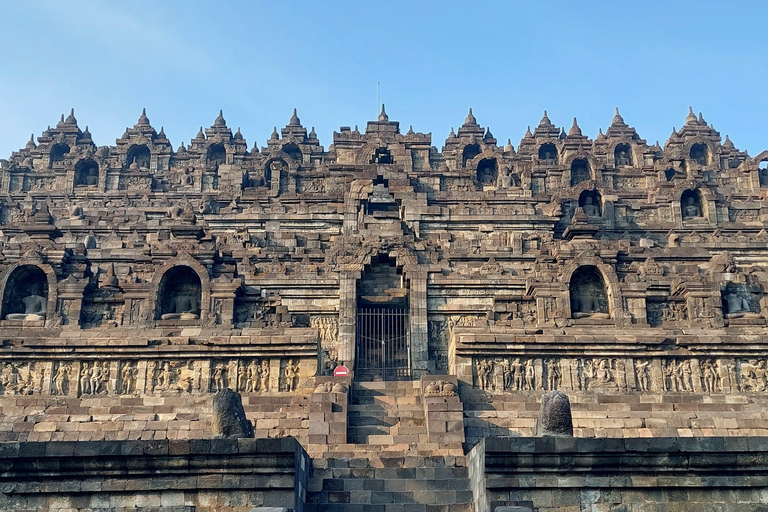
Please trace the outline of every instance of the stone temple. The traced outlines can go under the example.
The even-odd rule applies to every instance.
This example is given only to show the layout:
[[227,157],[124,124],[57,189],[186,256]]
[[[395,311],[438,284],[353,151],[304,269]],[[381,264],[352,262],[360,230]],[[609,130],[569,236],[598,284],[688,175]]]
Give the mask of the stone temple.
[[515,146],[499,141],[470,114],[437,150],[430,135],[403,129],[382,110],[363,130],[341,127],[328,148],[294,116],[259,149],[229,127],[221,114],[189,143],[176,146],[144,114],[111,146],[97,147],[72,113],[0,163],[0,511],[251,511],[270,506],[305,511],[455,511],[530,510],[542,512],[768,511],[768,150],[752,158],[692,111],[664,145],[648,144],[617,112],[609,126],[591,140],[575,121],[567,131],[545,117]]

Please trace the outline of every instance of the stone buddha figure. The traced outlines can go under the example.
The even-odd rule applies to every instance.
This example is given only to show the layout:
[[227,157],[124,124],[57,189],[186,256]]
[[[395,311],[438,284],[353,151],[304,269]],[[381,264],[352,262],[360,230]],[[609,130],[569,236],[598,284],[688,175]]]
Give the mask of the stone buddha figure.
[[192,282],[187,281],[183,276],[174,276],[174,282],[167,283],[163,299],[164,303],[163,314],[159,317],[164,320],[194,320],[199,319],[200,311],[200,290],[199,286]]
[[24,313],[11,313],[6,316],[6,319],[11,320],[38,321],[45,320],[47,311],[47,298],[42,295],[42,284],[36,283],[29,288],[29,295],[20,299],[23,305]]
[[585,214],[590,217],[599,216],[599,212],[597,207],[594,203],[592,196],[588,196],[584,198],[584,204],[582,208]]
[[193,320],[198,319],[200,310],[196,292],[191,290],[177,289],[169,299],[169,311],[161,315],[161,319],[166,320],[176,319],[185,320]]
[[686,199],[682,209],[683,218],[687,218],[700,217],[702,216],[701,210],[696,203],[694,198],[689,196]]
[[742,317],[751,318],[758,318],[760,315],[758,310],[759,306],[754,304],[748,291],[741,288],[730,282],[726,287],[723,297],[725,301],[726,311],[724,316],[727,318],[738,318]]
[[594,318],[605,319],[609,318],[607,307],[607,299],[604,287],[594,279],[588,276],[581,276],[576,285],[571,290],[571,300],[572,314],[573,318]]

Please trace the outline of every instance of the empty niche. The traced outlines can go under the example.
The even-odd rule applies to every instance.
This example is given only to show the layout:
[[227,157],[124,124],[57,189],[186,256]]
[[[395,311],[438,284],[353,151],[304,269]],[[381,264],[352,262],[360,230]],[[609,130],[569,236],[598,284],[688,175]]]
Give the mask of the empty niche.
[[591,179],[591,172],[589,164],[586,159],[578,158],[580,159],[574,159],[571,165],[571,186],[575,185],[584,181],[587,181]]
[[384,147],[382,147],[375,150],[369,163],[374,164],[393,164],[394,162],[392,157],[388,149]]
[[208,149],[207,154],[206,163],[208,167],[215,168],[217,169],[219,165],[226,163],[226,150],[222,144],[212,144]]
[[297,144],[292,142],[287,144],[282,147],[282,151],[285,153],[293,160],[300,162],[302,161],[302,153],[300,149]]
[[759,178],[759,183],[761,187],[768,187],[768,160],[762,160],[759,164],[758,168]]
[[700,165],[708,165],[709,157],[709,153],[708,149],[706,145],[702,143],[695,143],[691,148],[690,152],[690,156],[691,160],[692,160]]
[[471,160],[481,153],[480,148],[478,144],[470,144],[465,146],[462,153],[462,162],[464,167],[466,167],[467,161]]
[[63,164],[64,159],[66,154],[70,153],[70,146],[64,143],[60,143],[54,145],[51,150],[50,155],[50,167],[52,168]]

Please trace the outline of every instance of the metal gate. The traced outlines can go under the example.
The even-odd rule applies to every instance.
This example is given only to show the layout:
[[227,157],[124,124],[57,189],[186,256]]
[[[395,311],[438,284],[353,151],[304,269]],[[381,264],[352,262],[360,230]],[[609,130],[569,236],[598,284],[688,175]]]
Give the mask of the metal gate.
[[357,314],[357,323],[355,377],[360,380],[397,380],[410,378],[410,359],[408,309],[383,306],[376,307],[359,307]]

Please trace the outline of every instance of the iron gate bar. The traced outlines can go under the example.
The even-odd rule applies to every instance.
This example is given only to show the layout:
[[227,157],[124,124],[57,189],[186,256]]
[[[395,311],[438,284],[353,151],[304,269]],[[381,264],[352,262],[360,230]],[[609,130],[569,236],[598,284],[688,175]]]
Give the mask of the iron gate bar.
[[408,315],[407,308],[395,308],[387,306],[358,308],[357,325],[356,374],[360,379],[373,378],[380,378],[384,380],[400,379],[410,377],[410,361]]

